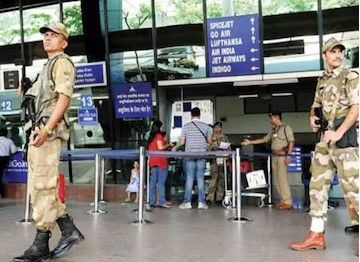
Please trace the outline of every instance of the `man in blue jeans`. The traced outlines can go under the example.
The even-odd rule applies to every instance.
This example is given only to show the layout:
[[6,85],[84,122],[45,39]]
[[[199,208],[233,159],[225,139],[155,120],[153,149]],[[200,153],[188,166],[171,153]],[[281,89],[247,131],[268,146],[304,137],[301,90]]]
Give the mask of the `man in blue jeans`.
[[[182,131],[180,138],[180,144],[183,145],[185,144],[185,152],[205,152],[211,142],[212,128],[207,124],[201,121],[200,120],[200,110],[198,107],[194,107],[191,111],[191,117],[192,121],[184,125]],[[196,175],[198,190],[198,209],[207,209],[208,207],[206,204],[205,194],[204,179],[204,172],[206,161],[202,158],[197,159],[191,158],[190,159],[186,159],[185,164],[186,177],[185,190],[184,202],[178,207],[181,209],[192,209],[191,201],[193,184],[193,182]]]

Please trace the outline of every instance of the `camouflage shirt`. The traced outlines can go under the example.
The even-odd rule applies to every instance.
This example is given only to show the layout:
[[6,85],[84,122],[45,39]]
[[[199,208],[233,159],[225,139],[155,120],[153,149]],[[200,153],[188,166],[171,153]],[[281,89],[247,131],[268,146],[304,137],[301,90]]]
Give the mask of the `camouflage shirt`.
[[[37,123],[41,129],[46,124],[46,120],[51,116],[59,97],[59,93],[67,96],[71,98],[72,97],[75,79],[75,69],[69,57],[65,53],[60,53],[54,57],[50,58],[44,66],[32,88],[31,87],[27,93],[36,97],[35,104],[37,119]],[[69,139],[69,132],[68,127],[69,123],[68,116],[68,110],[65,111],[63,119],[53,128],[53,134],[48,137],[49,140],[59,138],[65,141]]]
[[351,106],[359,103],[359,91],[358,84],[359,78],[358,74],[342,67],[339,67],[331,71],[325,71],[321,77],[319,78],[312,107],[313,108],[322,107],[323,115],[327,120],[331,120],[331,115],[332,109],[337,97],[339,97],[335,112],[334,118],[336,119],[344,117],[348,114]]
[[218,150],[219,147],[221,142],[229,142],[229,140],[227,136],[223,134],[218,135],[220,136],[215,135],[215,133],[213,133],[211,137],[211,142],[210,149],[213,150]]

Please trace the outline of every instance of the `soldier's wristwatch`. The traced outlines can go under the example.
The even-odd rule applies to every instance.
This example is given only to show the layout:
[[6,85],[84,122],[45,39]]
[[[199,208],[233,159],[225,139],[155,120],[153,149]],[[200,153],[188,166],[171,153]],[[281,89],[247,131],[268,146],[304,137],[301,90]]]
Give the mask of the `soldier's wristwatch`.
[[46,126],[44,126],[44,130],[46,131],[47,135],[49,135],[49,136],[53,134],[51,133],[53,133],[51,129],[50,129]]

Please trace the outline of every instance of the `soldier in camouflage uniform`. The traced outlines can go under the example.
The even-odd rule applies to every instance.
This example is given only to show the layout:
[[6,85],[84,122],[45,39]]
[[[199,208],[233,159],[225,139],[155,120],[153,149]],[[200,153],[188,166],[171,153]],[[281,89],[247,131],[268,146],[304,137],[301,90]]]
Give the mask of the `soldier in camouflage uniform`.
[[[210,184],[208,189],[208,193],[207,200],[213,203],[213,202],[218,201],[222,201],[224,196],[224,188],[225,184],[224,175],[224,158],[211,159],[211,177]],[[220,142],[224,142],[228,143],[229,141],[228,137],[222,133],[222,122],[216,122],[213,126],[213,131],[210,148],[212,150],[219,150]],[[216,199],[215,197],[216,194]]]
[[[351,202],[351,207],[355,209],[358,214],[359,210],[358,202],[359,184],[359,162],[357,141],[354,146],[339,146],[336,144],[350,128],[354,126],[358,118],[359,113],[358,78],[358,74],[342,67],[345,47],[336,38],[332,38],[324,43],[323,50],[323,58],[326,65],[326,70],[319,79],[316,89],[314,101],[310,114],[310,125],[315,133],[321,126],[315,121],[319,119],[315,114],[314,108],[321,108],[325,119],[328,120],[327,130],[322,133],[320,142],[316,144],[314,158],[312,162],[312,176],[310,184],[310,214],[312,217],[310,232],[304,240],[293,242],[289,247],[295,250],[325,249],[324,226],[326,220],[327,212],[328,192],[332,179],[333,170],[336,169],[340,177],[341,186],[344,192],[344,198]],[[344,118],[343,122],[336,129],[333,121],[340,118]]]
[[[37,233],[33,244],[20,256],[13,259],[15,261],[40,261],[47,258],[61,256],[74,245],[81,241],[85,238],[75,226],[66,211],[65,206],[59,199],[58,192],[58,182],[60,151],[62,145],[69,137],[67,112],[73,92],[75,77],[75,68],[69,57],[62,52],[68,46],[68,34],[64,24],[58,22],[39,29],[43,36],[43,46],[49,58],[46,64],[25,96],[33,96],[35,101],[36,123],[34,123],[35,129],[31,131],[28,152],[28,164],[29,186],[33,211],[33,216],[37,229]],[[59,225],[62,235],[56,248],[50,253],[48,243],[52,230],[57,223]]]

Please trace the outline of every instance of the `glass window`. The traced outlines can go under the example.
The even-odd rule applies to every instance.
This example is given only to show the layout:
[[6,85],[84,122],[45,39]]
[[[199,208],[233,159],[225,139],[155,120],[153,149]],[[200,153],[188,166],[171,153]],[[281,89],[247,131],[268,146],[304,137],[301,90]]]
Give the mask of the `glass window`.
[[150,0],[139,0],[135,1],[131,0],[124,0],[122,4],[122,18],[123,16],[122,25],[122,29],[126,30],[144,28],[151,28],[152,26],[151,2]]
[[346,46],[345,55],[345,59],[344,63],[346,67],[353,68],[359,68],[359,16],[358,9],[359,11],[358,1],[346,0],[340,0],[336,1],[328,0],[322,2],[323,13],[324,33],[324,41],[332,37],[334,37],[341,41]]
[[156,23],[158,27],[173,25],[186,24],[190,24],[203,23],[203,7],[202,0],[157,0],[155,9],[156,13]]
[[208,0],[207,3],[207,17],[210,18],[229,16],[249,14],[253,14],[258,13],[258,0]]
[[283,72],[306,71],[320,70],[320,54],[319,39],[317,27],[317,0],[263,0],[264,39],[263,43],[264,53],[264,69],[265,73],[278,73]]
[[159,80],[189,79],[190,78],[201,78],[206,76],[205,55],[204,46],[176,46],[172,47],[164,48],[158,50],[158,58],[159,76]]
[[258,0],[235,0],[233,1],[234,9],[234,14],[236,15],[253,14],[258,13]]
[[24,24],[25,42],[37,41],[42,39],[41,35],[39,32],[39,28],[50,23],[50,22],[59,20],[59,4],[53,5],[45,6],[29,9],[24,10],[23,14],[24,20]]
[[353,6],[357,6],[359,5],[359,1],[357,0],[323,0],[322,3],[322,8],[325,9],[329,9],[343,7]]
[[64,20],[63,18],[64,23],[67,27],[68,31],[70,35],[82,35],[83,33],[82,18],[80,1],[76,1],[74,2],[64,3],[63,8],[63,12]]
[[[185,79],[192,78],[201,78],[206,76],[205,47],[201,45],[202,41],[195,43],[196,40],[188,38],[187,42],[189,43],[194,42],[193,45],[184,45],[180,43],[162,48],[158,49],[158,54],[159,80]],[[156,22],[158,27],[162,27],[176,25],[202,24],[204,19],[203,10],[203,0],[187,0],[183,1],[177,0],[162,0],[160,1],[156,1]],[[220,17],[223,13],[222,1],[212,0],[207,2],[207,7],[208,17]],[[201,34],[202,31],[194,28],[189,28],[189,30],[193,30]]]
[[298,12],[310,11],[314,11],[317,10],[317,1],[309,0],[263,0],[263,15],[269,15],[282,14]]
[[122,67],[125,77],[125,82],[137,82],[152,81],[154,78],[154,65],[153,50],[139,50],[136,51],[123,52],[123,63]]
[[0,13],[0,45],[8,45],[12,44],[21,42],[20,33],[20,18],[19,11],[12,11],[10,12]]

